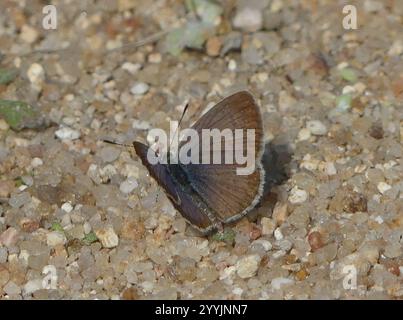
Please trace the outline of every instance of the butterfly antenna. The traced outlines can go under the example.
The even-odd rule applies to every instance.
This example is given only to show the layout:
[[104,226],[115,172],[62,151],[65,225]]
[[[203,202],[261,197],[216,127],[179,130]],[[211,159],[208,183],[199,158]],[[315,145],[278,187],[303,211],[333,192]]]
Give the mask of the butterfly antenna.
[[175,130],[175,132],[170,142],[170,147],[171,147],[173,140],[176,135],[179,128],[184,117],[186,112],[187,112],[189,106],[189,102],[187,102],[180,118],[178,123],[178,127]]
[[106,139],[101,139],[101,141],[102,141],[109,144],[122,146],[131,148],[135,148],[134,147],[133,145],[118,143],[118,142]]

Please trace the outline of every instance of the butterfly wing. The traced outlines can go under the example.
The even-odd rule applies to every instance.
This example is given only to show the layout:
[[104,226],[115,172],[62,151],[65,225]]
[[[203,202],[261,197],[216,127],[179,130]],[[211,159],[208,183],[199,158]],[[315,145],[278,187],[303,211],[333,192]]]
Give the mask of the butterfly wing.
[[[236,163],[230,164],[225,164],[222,160],[220,164],[195,164],[183,165],[185,172],[187,173],[192,186],[211,209],[214,210],[220,220],[224,222],[229,222],[237,219],[248,212],[257,204],[261,197],[263,191],[264,177],[264,171],[261,165],[261,160],[263,148],[263,129],[260,111],[251,94],[245,91],[241,91],[224,99],[212,108],[195,123],[192,127],[199,133],[199,138],[202,137],[202,129],[212,129],[216,128],[222,131],[227,128],[232,130],[239,129],[255,129],[255,144],[251,147],[255,149],[256,163],[255,169],[253,173],[248,175],[237,175],[237,168],[243,167]],[[223,142],[220,147],[210,143],[211,157],[215,153],[219,153],[223,160],[225,151]],[[244,134],[242,146],[246,147],[246,134]],[[199,152],[203,152],[201,147]],[[202,141],[198,141],[199,145]]]
[[191,193],[185,191],[174,179],[169,170],[169,166],[165,164],[160,164],[158,163],[154,165],[150,164],[147,158],[149,147],[139,142],[135,141],[133,144],[136,152],[143,164],[148,170],[150,174],[159,184],[163,189],[174,206],[181,214],[184,218],[203,232],[208,232],[213,227],[212,223],[207,214],[206,209],[200,201],[195,201]]

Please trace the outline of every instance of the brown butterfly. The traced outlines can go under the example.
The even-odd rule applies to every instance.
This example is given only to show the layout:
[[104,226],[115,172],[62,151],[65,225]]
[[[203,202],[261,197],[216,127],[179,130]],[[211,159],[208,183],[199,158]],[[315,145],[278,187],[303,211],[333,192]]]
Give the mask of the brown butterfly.
[[[173,205],[189,223],[205,234],[217,229],[221,230],[223,225],[237,220],[244,216],[256,206],[262,197],[265,173],[261,163],[263,151],[263,130],[261,113],[252,95],[244,90],[226,98],[217,104],[205,114],[191,127],[202,136],[202,129],[216,129],[220,130],[229,129],[233,131],[237,129],[254,129],[254,143],[252,147],[255,155],[255,165],[254,170],[250,175],[237,175],[237,169],[243,166],[236,163],[225,163],[216,164],[212,163],[168,164],[150,164],[147,157],[149,147],[137,141],[134,142],[135,151],[152,176],[164,190]],[[218,147],[210,141],[210,151],[212,155],[218,152],[224,158],[226,145],[222,143]],[[244,134],[243,148],[242,153],[247,152],[248,145]],[[201,154],[204,149],[200,149]]]

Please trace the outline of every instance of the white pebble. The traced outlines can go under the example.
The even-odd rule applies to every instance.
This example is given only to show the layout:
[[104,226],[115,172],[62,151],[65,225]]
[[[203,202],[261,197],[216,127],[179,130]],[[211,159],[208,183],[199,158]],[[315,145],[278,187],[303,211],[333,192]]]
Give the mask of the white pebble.
[[43,68],[40,64],[36,63],[32,63],[34,64],[31,64],[27,71],[27,76],[30,82],[35,85],[40,83],[44,80],[45,76],[45,73]]
[[274,236],[276,240],[282,240],[284,237],[280,229],[281,228],[276,228],[274,232]]
[[379,182],[377,186],[378,189],[381,194],[383,194],[392,188],[390,185],[384,182]]
[[112,248],[116,247],[119,243],[119,239],[112,227],[106,227],[108,228],[98,230],[95,232],[103,247],[108,248]]
[[259,267],[259,266],[261,259],[259,255],[248,255],[250,256],[243,257],[239,260],[237,262],[235,267],[237,271],[238,276],[244,279],[249,278],[255,275]]
[[253,32],[257,31],[261,29],[263,24],[263,18],[262,11],[256,8],[244,7],[237,11],[237,12],[234,18],[233,23],[234,27],[237,28],[242,29],[249,32]]
[[43,165],[43,163],[42,159],[41,159],[37,157],[36,157],[32,159],[31,162],[31,166],[34,168],[36,168]]
[[62,210],[68,213],[69,213],[73,210],[73,206],[68,202],[67,202],[65,203],[61,206],[61,208]]
[[79,131],[67,127],[63,127],[55,132],[56,137],[62,140],[74,140],[79,139],[81,134],[80,133]]
[[343,86],[342,93],[343,94],[350,94],[350,93],[352,94],[356,92],[356,88],[353,86],[348,85],[344,87]]
[[307,121],[307,130],[308,128],[312,135],[323,135],[327,133],[327,129],[325,125],[322,122],[318,120]]
[[149,88],[149,85],[147,83],[141,82],[137,82],[131,87],[130,92],[134,95],[142,95],[148,92]]
[[288,199],[290,202],[294,204],[301,203],[305,202],[307,200],[308,196],[307,192],[304,190],[300,189],[296,186],[291,190],[290,195]]
[[122,66],[121,68],[126,71],[133,75],[138,72],[141,68],[141,65],[139,63],[135,63],[125,62]]
[[230,61],[229,59],[228,68],[230,71],[235,71],[237,67],[237,64],[235,60],[234,59],[231,59]]
[[384,221],[382,217],[381,216],[377,216],[374,218],[374,222],[375,220],[378,224],[382,224]]

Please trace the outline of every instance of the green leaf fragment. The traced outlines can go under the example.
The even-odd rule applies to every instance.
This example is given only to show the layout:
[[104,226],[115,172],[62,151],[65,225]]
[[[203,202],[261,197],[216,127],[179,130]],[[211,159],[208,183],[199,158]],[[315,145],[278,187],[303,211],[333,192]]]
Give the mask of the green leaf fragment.
[[351,108],[352,96],[349,94],[343,94],[336,99],[336,108],[340,111],[346,111]]
[[4,69],[0,68],[0,85],[6,85],[8,84],[14,80],[18,73],[15,69]]
[[0,100],[0,117],[4,118],[10,127],[15,130],[20,130],[25,127],[35,127],[38,118],[38,114],[31,106],[24,102],[18,101],[4,100]]
[[171,54],[175,56],[178,56],[184,48],[185,44],[183,40],[185,32],[183,28],[177,28],[170,32],[167,36],[165,42],[166,50]]
[[98,241],[98,239],[95,233],[93,232],[91,232],[86,235],[85,236],[83,240],[84,243],[88,245],[94,242]]
[[235,239],[235,235],[236,235],[235,231],[229,228],[225,228],[222,232],[218,232],[216,233],[212,236],[212,240],[216,241],[220,241],[228,243],[233,243],[233,242]]
[[221,6],[214,2],[209,0],[186,0],[186,4],[188,11],[194,11],[200,17],[201,21],[206,22],[204,23],[214,24],[216,23],[219,16],[223,13],[223,9]]
[[24,184],[22,178],[23,177],[18,177],[14,179],[16,189],[17,188],[18,188]]
[[63,233],[64,233],[64,229],[63,228],[59,222],[54,222],[53,224],[52,222],[51,230],[53,231],[57,231]]
[[189,22],[183,27],[175,29],[168,34],[165,40],[165,44],[166,50],[174,56],[178,56],[182,51],[185,47],[195,49],[202,49],[204,44],[207,39],[212,33],[214,29],[211,24],[200,22]]
[[343,79],[352,83],[358,82],[357,81],[358,79],[356,73],[353,69],[349,68],[342,68],[344,69],[340,70],[340,73]]

